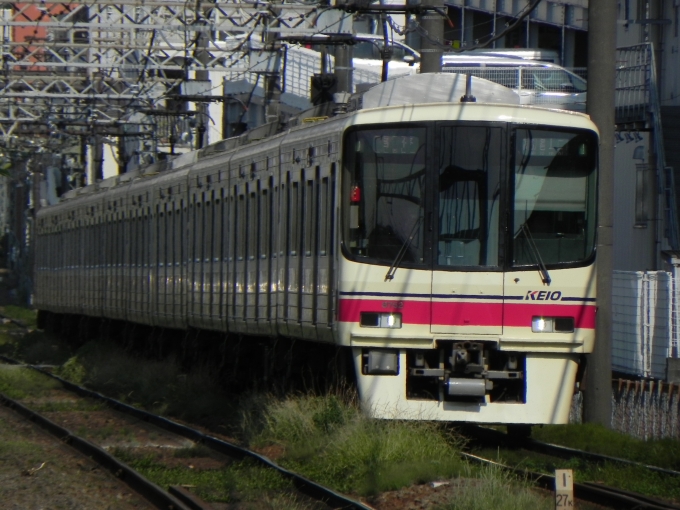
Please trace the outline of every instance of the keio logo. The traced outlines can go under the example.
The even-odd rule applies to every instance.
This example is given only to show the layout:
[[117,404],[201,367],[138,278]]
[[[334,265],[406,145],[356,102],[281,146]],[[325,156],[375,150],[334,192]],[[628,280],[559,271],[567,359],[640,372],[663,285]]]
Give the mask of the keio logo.
[[525,300],[553,301],[558,301],[561,299],[562,295],[561,291],[528,291],[525,297]]

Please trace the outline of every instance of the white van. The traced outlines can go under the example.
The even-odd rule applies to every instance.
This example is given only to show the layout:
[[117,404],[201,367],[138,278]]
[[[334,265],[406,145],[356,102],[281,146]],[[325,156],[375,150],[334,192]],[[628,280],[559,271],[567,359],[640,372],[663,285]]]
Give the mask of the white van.
[[586,108],[586,97],[587,85],[585,80],[572,72],[555,64],[517,58],[494,57],[486,55],[476,55],[446,53],[442,57],[442,71],[473,75],[498,83],[511,89],[518,93],[521,104],[535,105],[583,112]]
[[493,57],[510,58],[519,58],[527,60],[533,60],[561,65],[560,55],[557,51],[539,48],[481,48],[464,52],[467,55],[484,55]]

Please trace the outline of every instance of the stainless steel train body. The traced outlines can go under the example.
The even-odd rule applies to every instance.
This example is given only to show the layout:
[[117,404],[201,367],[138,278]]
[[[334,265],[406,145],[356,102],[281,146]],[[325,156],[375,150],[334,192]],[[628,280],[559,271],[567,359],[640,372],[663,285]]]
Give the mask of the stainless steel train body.
[[362,404],[375,417],[528,424],[566,422],[580,358],[592,350],[595,336],[595,257],[597,129],[585,115],[521,106],[443,103],[372,108],[310,122],[261,140],[232,139],[177,157],[162,167],[156,165],[72,192],[60,204],[39,210],[36,228],[36,308],[50,312],[88,315],[164,327],[195,328],[258,336],[285,336],[351,348]]

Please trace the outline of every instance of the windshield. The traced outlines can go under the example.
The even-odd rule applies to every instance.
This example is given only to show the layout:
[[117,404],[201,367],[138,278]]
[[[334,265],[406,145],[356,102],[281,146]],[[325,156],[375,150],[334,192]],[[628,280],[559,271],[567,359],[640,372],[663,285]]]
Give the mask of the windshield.
[[437,263],[445,266],[498,265],[498,258],[500,178],[502,158],[501,144],[502,132],[501,128],[449,126],[440,128],[439,144],[438,215],[439,221]]
[[388,277],[401,267],[496,271],[512,267],[541,268],[587,263],[593,255],[596,223],[596,134],[589,131],[570,131],[541,128],[514,127],[504,123],[477,123],[435,122],[426,124],[361,126],[350,129],[345,136],[342,190],[344,251],[349,258],[389,266]]
[[595,238],[596,141],[594,135],[587,133],[563,132],[533,129],[518,129],[515,136],[514,153],[514,165],[513,266],[536,265],[536,253],[532,250],[529,237],[533,237],[534,244],[545,264],[572,263],[588,259],[593,253]]
[[586,92],[587,88],[586,82],[578,76],[563,69],[532,67],[526,67],[522,69],[522,88],[540,91],[565,92],[577,93]]
[[346,235],[348,248],[354,256],[376,259],[391,264],[403,249],[403,263],[424,263],[424,230],[421,226],[424,217],[425,195],[425,152],[426,131],[425,127],[394,128],[379,128],[351,132],[346,139],[346,167],[349,171],[349,179],[345,181],[346,194],[349,198],[349,230]]

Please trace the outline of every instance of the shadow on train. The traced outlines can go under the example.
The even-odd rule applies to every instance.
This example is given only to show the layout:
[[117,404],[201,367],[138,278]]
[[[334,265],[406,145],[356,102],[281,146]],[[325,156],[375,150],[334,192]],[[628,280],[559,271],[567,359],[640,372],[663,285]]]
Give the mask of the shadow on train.
[[155,361],[167,359],[177,360],[183,371],[189,371],[193,368],[205,368],[216,374],[225,393],[236,394],[246,391],[261,391],[280,396],[292,392],[327,392],[333,389],[355,387],[356,383],[350,350],[327,344],[319,344],[283,337],[272,338],[231,334],[194,329],[183,330],[148,326],[122,321],[70,314],[58,314],[51,312],[40,311],[38,315],[38,328],[57,336],[76,349],[94,338],[115,342],[132,355]]

